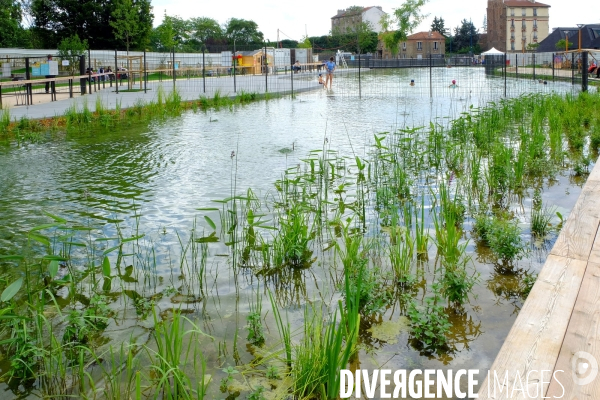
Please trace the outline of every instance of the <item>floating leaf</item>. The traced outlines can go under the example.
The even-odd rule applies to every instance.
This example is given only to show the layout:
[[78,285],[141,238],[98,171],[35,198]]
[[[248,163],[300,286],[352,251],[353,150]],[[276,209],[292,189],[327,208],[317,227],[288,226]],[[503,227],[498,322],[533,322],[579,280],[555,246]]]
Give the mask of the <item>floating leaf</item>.
[[17,293],[21,287],[23,283],[23,278],[21,277],[4,289],[4,290],[0,296],[0,301],[5,302],[6,302],[13,298]]
[[217,237],[215,232],[214,232],[209,235],[209,236],[196,239],[195,242],[199,243],[203,243],[218,242],[219,240],[219,238]]

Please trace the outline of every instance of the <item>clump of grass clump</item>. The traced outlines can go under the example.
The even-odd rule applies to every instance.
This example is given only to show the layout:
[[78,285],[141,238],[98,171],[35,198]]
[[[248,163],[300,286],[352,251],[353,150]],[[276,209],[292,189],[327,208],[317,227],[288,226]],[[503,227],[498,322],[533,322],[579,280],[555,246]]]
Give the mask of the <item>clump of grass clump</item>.
[[448,335],[451,325],[447,315],[442,304],[442,298],[440,294],[440,288],[436,283],[432,287],[432,296],[428,296],[421,307],[413,300],[409,306],[408,315],[412,329],[411,333],[418,346],[430,351],[442,349],[446,346],[448,339]]
[[275,238],[273,245],[275,265],[280,266],[287,265],[296,268],[306,267],[310,265],[311,261],[312,252],[308,246],[316,234],[310,225],[310,214],[306,207],[300,203],[295,203],[279,216],[279,233]]
[[539,238],[543,238],[547,236],[552,230],[551,221],[555,213],[555,209],[551,208],[543,207],[533,207],[531,211],[531,231],[532,235]]
[[519,233],[521,233],[516,221],[509,220],[505,218],[494,216],[490,216],[483,214],[475,217],[474,231],[482,240],[488,244],[495,256],[505,262],[521,259],[525,253],[525,245]]

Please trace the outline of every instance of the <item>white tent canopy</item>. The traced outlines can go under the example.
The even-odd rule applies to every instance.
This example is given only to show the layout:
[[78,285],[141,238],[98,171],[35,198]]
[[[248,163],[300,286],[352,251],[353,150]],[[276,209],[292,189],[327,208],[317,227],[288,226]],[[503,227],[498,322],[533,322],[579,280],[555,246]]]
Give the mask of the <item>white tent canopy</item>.
[[487,51],[482,53],[482,55],[503,55],[504,53],[498,50],[493,47],[491,49]]

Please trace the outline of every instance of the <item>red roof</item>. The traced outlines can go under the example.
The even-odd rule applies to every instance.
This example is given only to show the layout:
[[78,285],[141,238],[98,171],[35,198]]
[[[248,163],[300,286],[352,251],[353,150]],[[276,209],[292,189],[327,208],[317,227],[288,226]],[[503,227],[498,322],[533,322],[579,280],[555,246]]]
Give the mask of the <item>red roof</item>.
[[504,5],[511,7],[552,7],[549,5],[537,2],[532,2],[528,0],[505,0]]
[[445,40],[445,37],[438,32],[437,31],[434,31],[430,32],[419,32],[408,36],[407,38],[408,40],[413,39],[420,39],[425,40],[429,39],[434,40]]

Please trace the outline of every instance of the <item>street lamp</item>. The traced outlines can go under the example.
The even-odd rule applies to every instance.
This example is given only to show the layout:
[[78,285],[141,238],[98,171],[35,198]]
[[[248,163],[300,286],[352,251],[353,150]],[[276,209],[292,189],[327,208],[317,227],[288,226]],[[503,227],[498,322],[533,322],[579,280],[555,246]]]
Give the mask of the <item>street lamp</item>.
[[578,37],[579,47],[578,45],[578,50],[581,51],[581,28],[586,25],[584,24],[577,24],[578,28],[579,28]]

